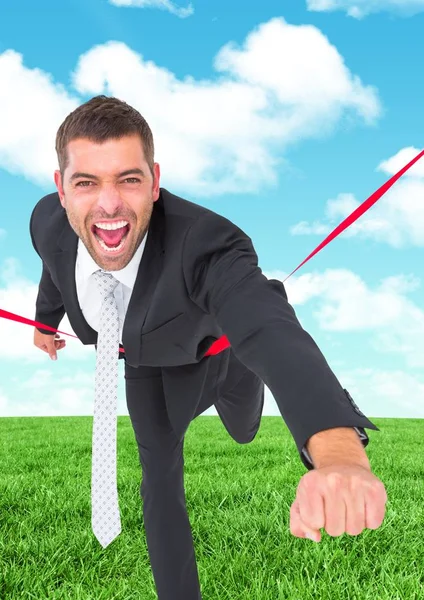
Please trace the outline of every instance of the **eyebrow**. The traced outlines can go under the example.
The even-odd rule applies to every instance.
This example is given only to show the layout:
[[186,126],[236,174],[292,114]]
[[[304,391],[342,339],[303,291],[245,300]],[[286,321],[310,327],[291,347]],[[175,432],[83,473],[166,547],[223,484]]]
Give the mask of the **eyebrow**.
[[[98,181],[101,179],[98,176],[91,174],[83,172],[76,172],[72,174],[69,180],[71,182],[75,180],[80,178],[91,179]],[[124,171],[117,174],[116,175],[117,178],[132,174],[138,174],[144,177],[145,175],[144,171],[138,167],[133,169],[129,169]]]

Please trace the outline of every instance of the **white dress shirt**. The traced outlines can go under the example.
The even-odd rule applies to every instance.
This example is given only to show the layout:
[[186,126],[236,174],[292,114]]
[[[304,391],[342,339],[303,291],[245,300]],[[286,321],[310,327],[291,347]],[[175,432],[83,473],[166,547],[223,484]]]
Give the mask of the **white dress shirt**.
[[[89,253],[83,242],[79,238],[78,243],[75,273],[78,302],[79,302],[82,312],[87,322],[95,331],[98,331],[102,298],[96,282],[92,276],[94,272],[100,269]],[[146,242],[147,232],[145,237],[127,266],[120,270],[116,271],[105,271],[112,274],[120,283],[115,288],[114,294],[117,301],[119,320],[119,330],[120,342],[122,345],[122,334],[124,321]]]

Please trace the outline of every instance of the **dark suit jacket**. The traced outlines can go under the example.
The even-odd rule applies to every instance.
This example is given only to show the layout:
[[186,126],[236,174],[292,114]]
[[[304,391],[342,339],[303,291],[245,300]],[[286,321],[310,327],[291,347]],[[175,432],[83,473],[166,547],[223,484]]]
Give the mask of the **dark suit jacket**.
[[[271,391],[296,444],[302,461],[308,469],[312,468],[301,452],[310,436],[322,430],[337,427],[359,427],[365,447],[369,441],[363,427],[378,430],[361,412],[340,384],[313,339],[301,326],[288,300],[283,283],[265,277],[258,265],[258,259],[250,238],[229,220],[205,208],[181,198],[161,188],[161,194],[154,206],[146,244],[125,319],[122,336],[127,363],[134,368],[141,365],[162,367],[163,385],[170,421],[179,439],[183,436],[196,410],[205,381],[207,360],[202,357],[214,341],[225,333],[237,358],[261,378]],[[35,320],[57,329],[66,311],[73,329],[83,344],[96,344],[97,334],[84,319],[77,298],[75,272],[78,237],[71,227],[56,192],[43,197],[36,205],[30,218],[30,232],[33,245],[42,260],[42,272],[36,304]]]

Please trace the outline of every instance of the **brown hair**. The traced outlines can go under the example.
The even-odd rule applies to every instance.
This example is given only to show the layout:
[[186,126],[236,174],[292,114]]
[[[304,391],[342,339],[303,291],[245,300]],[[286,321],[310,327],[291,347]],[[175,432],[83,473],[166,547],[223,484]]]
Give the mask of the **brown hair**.
[[68,164],[67,145],[71,140],[79,138],[87,138],[95,142],[100,143],[109,139],[118,139],[126,135],[139,134],[142,142],[146,160],[153,176],[154,154],[154,145],[152,132],[146,121],[138,111],[125,102],[113,97],[108,97],[100,95],[92,98],[69,114],[58,129],[56,137],[56,149],[61,175],[63,181],[64,172]]

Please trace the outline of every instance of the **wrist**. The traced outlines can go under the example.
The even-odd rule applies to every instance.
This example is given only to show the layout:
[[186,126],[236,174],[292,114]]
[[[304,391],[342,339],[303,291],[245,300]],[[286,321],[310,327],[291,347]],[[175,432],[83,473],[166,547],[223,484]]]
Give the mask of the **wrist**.
[[371,471],[369,460],[362,443],[356,431],[351,427],[340,427],[321,431],[311,436],[306,445],[306,448],[312,459],[315,469],[338,465],[345,465],[360,466]]
[[365,460],[363,456],[353,457],[344,457],[339,456],[333,458],[327,457],[321,460],[317,460],[313,463],[315,469],[320,469],[328,467],[343,466],[352,466],[361,467],[371,472],[371,466],[367,457],[366,456]]

